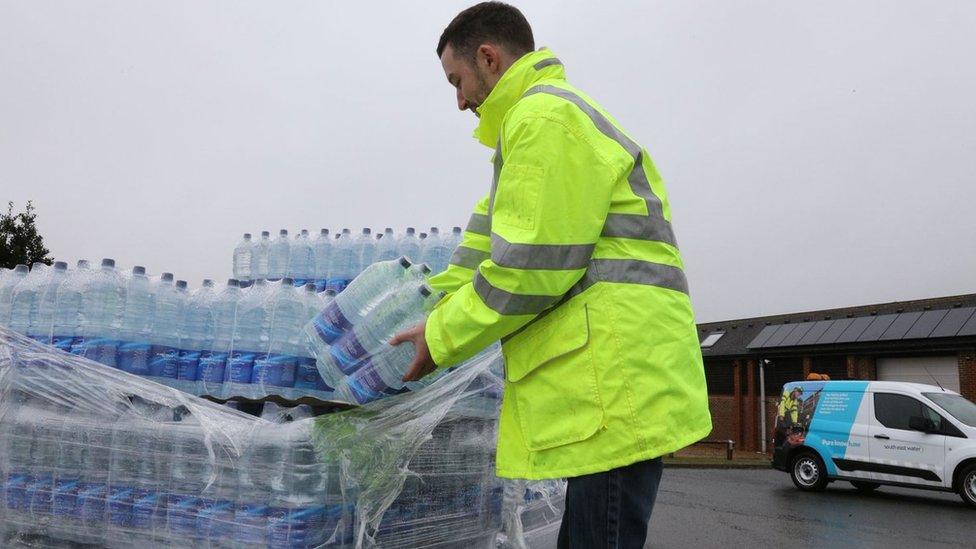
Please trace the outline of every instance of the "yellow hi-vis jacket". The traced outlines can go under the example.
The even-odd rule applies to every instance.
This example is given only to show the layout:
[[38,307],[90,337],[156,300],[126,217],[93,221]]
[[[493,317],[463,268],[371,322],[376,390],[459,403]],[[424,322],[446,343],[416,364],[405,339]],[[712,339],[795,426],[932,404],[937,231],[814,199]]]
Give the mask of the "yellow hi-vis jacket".
[[437,289],[451,292],[428,317],[425,337],[434,361],[441,367],[455,365],[501,338],[506,365],[497,454],[497,475],[504,477],[534,479],[570,477],[608,470],[675,451],[708,435],[711,425],[700,347],[681,259],[671,226],[664,186],[648,155],[595,102],[566,82],[561,62],[545,49],[523,56],[507,70],[479,109],[480,121],[474,136],[483,144],[495,147],[494,178],[489,196],[479,202],[448,270],[430,280]]

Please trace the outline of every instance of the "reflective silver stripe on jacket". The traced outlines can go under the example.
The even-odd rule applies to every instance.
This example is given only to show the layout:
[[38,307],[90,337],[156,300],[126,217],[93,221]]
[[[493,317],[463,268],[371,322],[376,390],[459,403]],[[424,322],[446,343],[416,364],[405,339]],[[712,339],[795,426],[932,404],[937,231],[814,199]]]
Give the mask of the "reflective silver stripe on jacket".
[[474,275],[473,284],[476,293],[489,308],[502,315],[515,315],[538,314],[544,311],[561,299],[561,296],[529,295],[512,293],[494,286],[479,272]]
[[562,62],[558,58],[552,57],[554,58],[550,58],[544,59],[536,63],[533,67],[536,70],[540,70],[543,68],[554,65],[562,65]]
[[639,284],[655,286],[688,294],[688,285],[684,272],[679,268],[664,264],[633,259],[592,259],[583,277],[552,306],[520,329],[501,339],[505,342],[514,337],[534,323],[544,318],[547,314],[599,282]]
[[570,245],[548,244],[512,244],[496,233],[491,233],[491,258],[494,263],[502,267],[522,269],[555,270],[569,270],[586,268],[596,245],[590,244]]
[[573,92],[550,85],[538,85],[525,92],[524,97],[539,93],[544,93],[557,96],[571,102],[583,111],[591,120],[599,131],[616,142],[627,151],[634,160],[634,165],[627,179],[633,193],[645,201],[649,215],[609,213],[601,236],[661,241],[677,248],[677,243],[670,223],[664,218],[662,202],[653,192],[643,166],[643,152],[640,146],[618,129],[602,114]]
[[472,233],[482,235],[487,237],[490,236],[490,220],[488,215],[476,213],[473,213],[470,218],[465,230]]
[[455,250],[450,260],[450,264],[453,265],[470,269],[475,269],[484,261],[490,258],[490,254],[487,252],[463,246],[458,246]]

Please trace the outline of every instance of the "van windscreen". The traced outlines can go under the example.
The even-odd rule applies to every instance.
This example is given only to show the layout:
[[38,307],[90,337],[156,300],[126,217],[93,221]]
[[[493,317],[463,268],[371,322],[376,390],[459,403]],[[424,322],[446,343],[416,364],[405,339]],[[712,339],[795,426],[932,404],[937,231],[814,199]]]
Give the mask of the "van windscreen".
[[945,393],[923,393],[923,395],[941,407],[958,420],[967,425],[976,427],[976,404],[957,394]]

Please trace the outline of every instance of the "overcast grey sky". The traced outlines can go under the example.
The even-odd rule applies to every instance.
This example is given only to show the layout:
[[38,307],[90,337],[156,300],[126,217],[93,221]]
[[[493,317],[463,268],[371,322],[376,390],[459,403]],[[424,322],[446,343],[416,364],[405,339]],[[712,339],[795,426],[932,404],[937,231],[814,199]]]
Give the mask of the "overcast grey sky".
[[[46,243],[58,259],[114,257],[123,265],[143,264],[155,274],[168,269],[197,286],[203,277],[228,277],[232,249],[244,231],[311,228],[454,225],[466,222],[471,206],[489,188],[491,152],[469,138],[476,119],[458,111],[433,50],[442,28],[469,2],[20,1],[0,0],[0,200],[35,201]],[[565,63],[569,79],[603,104],[650,152],[665,179],[698,318],[704,321],[976,291],[976,31],[976,2],[966,1],[734,1],[665,2],[520,2],[540,45],[550,46]]]

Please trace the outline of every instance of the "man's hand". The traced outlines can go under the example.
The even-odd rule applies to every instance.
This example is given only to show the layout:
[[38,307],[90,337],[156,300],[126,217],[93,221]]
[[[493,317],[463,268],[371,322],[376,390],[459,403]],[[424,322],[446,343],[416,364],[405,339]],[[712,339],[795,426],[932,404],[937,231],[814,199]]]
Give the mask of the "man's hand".
[[413,361],[408,366],[402,381],[406,382],[419,380],[434,371],[437,366],[431,357],[425,338],[425,321],[415,326],[397,334],[390,340],[389,345],[394,346],[407,342],[412,342],[415,348],[416,355]]

